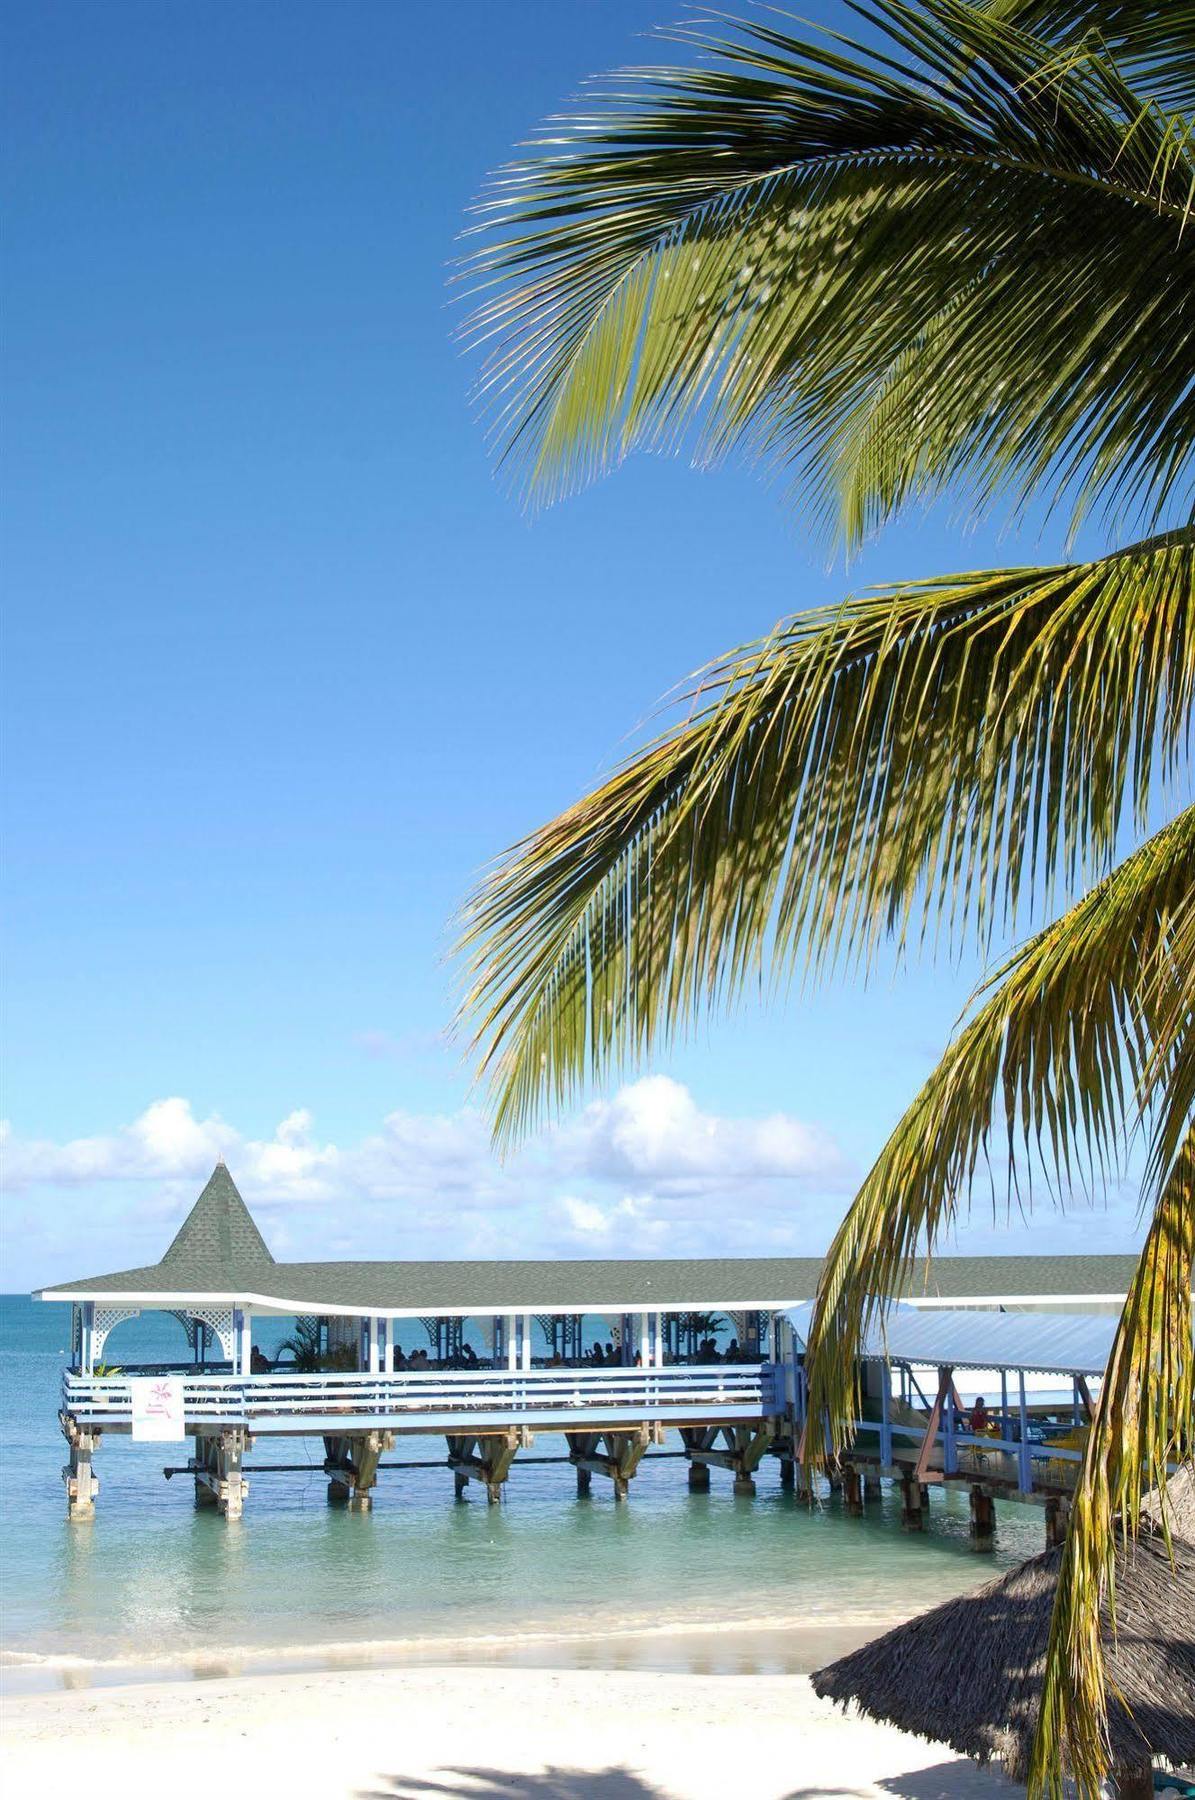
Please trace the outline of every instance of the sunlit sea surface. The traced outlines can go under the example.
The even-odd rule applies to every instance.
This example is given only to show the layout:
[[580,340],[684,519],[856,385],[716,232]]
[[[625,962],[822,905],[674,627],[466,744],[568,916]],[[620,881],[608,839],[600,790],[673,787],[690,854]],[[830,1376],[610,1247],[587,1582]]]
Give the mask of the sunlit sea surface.
[[[892,1621],[969,1588],[1042,1547],[1041,1511],[1001,1504],[996,1554],[978,1557],[968,1545],[966,1492],[933,1495],[930,1530],[918,1537],[901,1533],[895,1490],[861,1520],[845,1517],[837,1500],[809,1509],[781,1490],[776,1460],[764,1459],[755,1500],[733,1498],[729,1474],[714,1470],[709,1495],[690,1495],[683,1462],[663,1457],[644,1461],[623,1507],[596,1476],[591,1499],[578,1499],[568,1464],[515,1466],[502,1507],[489,1507],[477,1489],[457,1503],[446,1466],[381,1474],[371,1514],[329,1508],[319,1438],[259,1441],[250,1463],[306,1463],[302,1472],[252,1475],[244,1519],[232,1525],[195,1506],[190,1478],[163,1479],[163,1465],[185,1463],[191,1444],[138,1445],[113,1436],[102,1443],[94,1463],[102,1485],[94,1521],[68,1525],[60,1471],[66,1455],[56,1418],[69,1341],[69,1309],[5,1296],[0,1301],[0,1581],[4,1683],[8,1688],[140,1679],[169,1670],[200,1675],[285,1666],[294,1661],[549,1660],[584,1666],[698,1666],[715,1670],[792,1668],[798,1643],[833,1642],[833,1627]],[[186,1346],[174,1321],[150,1316],[118,1328],[104,1354],[116,1363],[176,1358]],[[442,1438],[403,1438],[387,1463],[443,1459]],[[564,1439],[541,1433],[534,1454],[564,1453]],[[413,1348],[422,1335],[417,1322],[403,1341]]]

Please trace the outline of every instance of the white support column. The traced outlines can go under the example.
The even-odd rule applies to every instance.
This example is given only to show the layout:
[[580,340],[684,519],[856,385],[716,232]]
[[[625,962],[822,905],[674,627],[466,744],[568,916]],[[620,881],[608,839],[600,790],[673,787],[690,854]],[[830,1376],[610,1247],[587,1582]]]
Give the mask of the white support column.
[[508,1370],[513,1371],[518,1368],[517,1353],[518,1347],[517,1343],[516,1320],[515,1315],[508,1315],[506,1321],[506,1363]]
[[664,1342],[663,1315],[659,1311],[653,1315],[654,1333],[653,1348],[654,1352],[653,1361],[655,1368],[660,1369],[664,1368]]
[[532,1319],[530,1314],[521,1315],[522,1344],[521,1367],[524,1372],[530,1371],[532,1364],[531,1354],[532,1348]]
[[250,1375],[252,1366],[252,1309],[246,1308],[238,1313],[239,1366],[234,1362],[234,1371],[243,1376]]
[[84,1302],[79,1307],[78,1336],[78,1369],[80,1373],[91,1373],[93,1368],[93,1337],[94,1303]]
[[382,1319],[375,1314],[370,1321],[371,1328],[370,1337],[370,1373],[380,1373],[382,1368],[381,1351]]
[[650,1315],[645,1311],[640,1317],[639,1324],[639,1341],[636,1359],[644,1367],[650,1366],[652,1361],[652,1355]]
[[395,1321],[389,1317],[379,1317],[379,1330],[382,1335],[381,1353],[381,1369],[383,1373],[393,1373],[393,1337]]
[[1019,1491],[1026,1493],[1032,1492],[1033,1483],[1032,1460],[1029,1441],[1029,1429],[1025,1377],[1023,1369],[1019,1374],[1019,1407],[1018,1482]]

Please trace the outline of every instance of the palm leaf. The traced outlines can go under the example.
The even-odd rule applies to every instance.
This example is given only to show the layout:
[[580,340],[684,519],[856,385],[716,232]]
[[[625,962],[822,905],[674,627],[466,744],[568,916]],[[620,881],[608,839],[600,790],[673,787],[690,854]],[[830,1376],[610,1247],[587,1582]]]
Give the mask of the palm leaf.
[[990,15],[1067,45],[1093,40],[1110,54],[1129,80],[1164,106],[1189,112],[1195,104],[1195,6],[1188,0],[982,0]]
[[[964,478],[977,505],[1008,489],[1022,503],[1048,480],[1081,511],[1096,502],[1153,519],[1191,504],[1194,233],[1182,234],[1195,178],[1190,122],[1136,96],[1111,61],[1089,50],[1060,64],[1056,46],[954,0],[877,0],[859,9],[886,39],[877,50],[831,35],[797,39],[761,19],[675,34],[708,55],[712,67],[628,70],[533,140],[530,155],[496,175],[479,209],[482,240],[464,270],[480,299],[469,329],[488,352],[482,384],[497,445],[533,493],[550,498],[610,466],[634,446],[674,446],[695,429],[701,455],[713,459],[735,446],[793,469],[822,511],[835,511],[844,468],[856,491],[842,522],[855,535],[917,487],[923,494]],[[879,476],[861,499],[857,488],[873,463]]]
[[[1066,1181],[1087,1173],[1086,1158],[1105,1176],[1123,1148],[1126,1125],[1164,1097],[1176,1071],[1189,1080],[1195,1045],[1190,1013],[1173,1012],[1176,940],[1195,895],[1195,807],[1191,807],[1121,863],[1114,873],[992,976],[977,1009],[896,1127],[840,1226],[824,1263],[807,1341],[810,1415],[826,1419],[828,1447],[837,1453],[849,1439],[856,1355],[870,1324],[908,1284],[923,1245],[931,1250],[966,1205],[975,1173],[997,1152],[1007,1158],[1009,1198],[1031,1191],[1034,1162]],[[825,1453],[811,1433],[806,1450],[812,1462]]]
[[1125,812],[1139,826],[1186,751],[1195,674],[1195,533],[1178,533],[1089,564],[955,577],[884,591],[787,622],[771,638],[711,669],[693,692],[693,716],[632,759],[598,790],[516,847],[479,890],[465,920],[470,973],[464,1007],[504,1134],[527,1128],[550,1096],[562,1101],[589,1078],[600,1079],[736,992],[764,967],[826,969],[838,957],[870,961],[879,944],[935,917],[986,934],[1026,905],[1109,867]]
[[1192,1318],[1192,1276],[1195,1253],[1195,1127],[1191,1127],[1160,1185],[1148,1235],[1127,1297],[1092,1422],[1073,1501],[1046,1658],[1039,1725],[1032,1752],[1029,1791],[1062,1800],[1064,1761],[1074,1776],[1080,1800],[1097,1800],[1107,1765],[1104,1669],[1100,1637],[1100,1608],[1107,1598],[1115,1619],[1114,1555],[1118,1529],[1134,1536],[1138,1528],[1143,1483],[1165,1496],[1168,1463],[1195,1455]]
[[1142,1118],[1155,1128],[1146,1184],[1161,1197],[1105,1389],[1074,1550],[1060,1586],[1035,1784],[1056,1786],[1063,1747],[1087,1790],[1100,1761],[1101,1664],[1094,1626],[1117,1506],[1133,1521],[1137,1478],[1157,1474],[1190,1401],[1190,1123],[1195,1106],[1195,809],[1189,809],[1108,874],[1126,828],[1141,831],[1186,757],[1195,666],[1192,636],[1195,385],[1192,80],[1195,10],[1186,0],[863,0],[869,45],[835,34],[797,36],[771,14],[678,29],[704,66],[623,71],[549,126],[487,190],[467,265],[494,443],[533,496],[553,498],[641,447],[692,446],[705,461],[736,451],[788,472],[810,522],[832,522],[854,543],[910,500],[961,487],[971,507],[1067,500],[1075,522],[1092,509],[1180,528],[1088,564],[972,575],[889,589],[795,621],[703,673],[689,714],[579,804],[515,848],[478,892],[463,935],[471,967],[464,1006],[505,1134],[733,996],[752,978],[859,963],[940,921],[948,935],[989,935],[1095,877],[1098,886],[1000,968],[866,1181],[828,1257],[810,1338],[811,1404],[844,1442],[854,1358],[866,1320],[964,1204],[988,1155],[1006,1155],[1010,1201],[1044,1168],[1051,1180],[1107,1171]]

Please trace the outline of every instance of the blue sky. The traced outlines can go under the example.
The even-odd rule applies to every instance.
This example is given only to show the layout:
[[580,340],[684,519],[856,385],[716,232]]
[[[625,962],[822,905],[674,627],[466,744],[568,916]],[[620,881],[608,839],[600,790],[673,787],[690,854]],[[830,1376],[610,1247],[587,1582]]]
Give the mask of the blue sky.
[[[583,496],[530,521],[495,481],[468,399],[471,367],[455,345],[445,277],[466,206],[488,168],[590,72],[666,54],[636,37],[669,14],[663,0],[507,0],[502,4],[46,4],[7,11],[7,488],[5,1113],[9,1124],[4,1280],[12,1286],[153,1258],[220,1147],[281,1250],[385,1255],[822,1247],[856,1180],[926,1073],[979,972],[971,961],[894,973],[737,1015],[592,1105],[504,1170],[493,1164],[460,1056],[442,1037],[453,1008],[449,918],[484,861],[583,789],[682,674],[793,611],[877,579],[1058,554],[1061,528],[1026,539],[954,525],[949,508],[895,525],[845,573],[776,492],[736,469],[698,475],[682,462],[640,458]],[[1136,1230],[1123,1204],[1106,1217],[1035,1221],[1033,1246],[1122,1247]]]

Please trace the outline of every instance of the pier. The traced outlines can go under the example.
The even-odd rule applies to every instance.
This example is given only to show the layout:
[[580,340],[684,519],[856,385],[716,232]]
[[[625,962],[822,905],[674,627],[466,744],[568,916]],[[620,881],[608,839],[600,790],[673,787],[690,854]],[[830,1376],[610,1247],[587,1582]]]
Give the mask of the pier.
[[[925,1530],[931,1488],[958,1485],[969,1489],[972,1545],[980,1551],[995,1547],[997,1498],[1043,1506],[1047,1548],[1062,1540],[1092,1405],[1091,1384],[1103,1377],[1117,1324],[1114,1316],[944,1308],[929,1312],[896,1303],[865,1341],[859,1365],[864,1414],[854,1422],[853,1442],[834,1472],[848,1511],[862,1514],[868,1502],[879,1498],[882,1477],[900,1483],[903,1529]],[[803,1306],[789,1312],[790,1360],[784,1376],[797,1438],[812,1427],[807,1415],[803,1347],[812,1308]],[[1034,1376],[1051,1378],[1048,1391],[1028,1385]],[[977,1398],[971,1406],[959,1394],[963,1381]],[[984,1418],[977,1427],[973,1415],[981,1404]],[[981,1382],[993,1399],[978,1398]]]
[[[797,1488],[804,1413],[803,1325],[821,1266],[817,1258],[541,1262],[277,1263],[221,1162],[159,1263],[42,1290],[38,1298],[71,1304],[74,1331],[60,1410],[68,1516],[91,1519],[100,1490],[96,1452],[110,1439],[193,1444],[187,1463],[166,1469],[193,1477],[196,1503],[234,1521],[244,1512],[255,1455],[268,1442],[320,1438],[330,1504],[368,1511],[386,1457],[401,1437],[440,1439],[449,1493],[463,1498],[473,1488],[498,1504],[522,1457],[571,1465],[579,1495],[592,1494],[595,1476],[617,1502],[627,1501],[644,1456],[661,1455],[669,1432],[693,1493],[708,1491],[713,1473],[748,1498],[766,1457],[778,1459],[783,1486]],[[1105,1361],[1114,1321],[1080,1312],[1120,1302],[1132,1258],[938,1258],[919,1293],[893,1311],[883,1343],[867,1344],[861,1371],[864,1409],[850,1454],[830,1476],[847,1512],[863,1513],[885,1479],[900,1482],[906,1528],[923,1525],[930,1487],[965,1481],[971,1489],[973,1538],[980,1549],[993,1542],[997,1497],[1039,1500],[1052,1530],[1064,1529],[1066,1496],[1081,1452],[1033,1426],[1042,1408],[1024,1382],[1030,1370],[1064,1370],[1071,1389],[1061,1408],[1076,1431]],[[131,1368],[105,1361],[111,1333],[146,1310],[174,1316],[190,1359]],[[994,1378],[1000,1399],[984,1432],[969,1432],[956,1379],[968,1367]],[[254,1340],[255,1322],[297,1318],[306,1365],[269,1361]],[[409,1355],[396,1342],[400,1322],[418,1321],[429,1347]],[[1049,1360],[1064,1339],[1075,1353]]]

